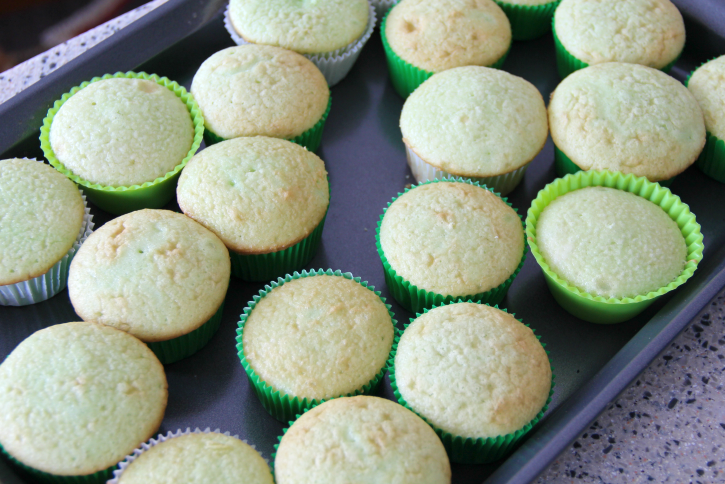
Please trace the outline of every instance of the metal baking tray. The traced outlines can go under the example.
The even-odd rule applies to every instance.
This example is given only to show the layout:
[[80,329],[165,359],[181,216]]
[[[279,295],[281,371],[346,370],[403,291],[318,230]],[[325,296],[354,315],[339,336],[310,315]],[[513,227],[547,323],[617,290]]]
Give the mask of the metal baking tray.
[[[507,459],[490,465],[453,465],[453,483],[523,483],[533,481],[687,324],[725,284],[725,189],[693,167],[677,178],[671,187],[692,209],[703,229],[705,256],[693,278],[633,320],[615,325],[598,325],[578,320],[559,307],[549,292],[537,263],[530,254],[502,305],[535,328],[547,345],[557,378],[553,400],[546,416]],[[390,85],[380,37],[376,31],[347,78],[332,88],[332,108],[318,153],[326,164],[331,180],[331,203],[319,251],[308,267],[346,270],[370,282],[387,297],[400,324],[412,317],[389,297],[374,242],[375,226],[386,203],[414,181],[407,166],[398,121],[403,102]],[[0,157],[42,157],[38,141],[39,128],[49,106],[66,91],[85,80],[115,71],[142,70],[166,76],[188,87],[199,65],[214,52],[233,44],[223,26],[221,12],[225,0],[170,0],[0,106]],[[264,285],[231,279],[220,329],[208,345],[193,356],[165,367],[169,384],[168,406],[159,433],[186,427],[219,428],[248,440],[268,458],[284,426],[266,413],[252,391],[235,351],[235,332],[242,309]],[[716,0],[676,1],[686,18],[688,44],[672,75],[681,80],[702,61],[725,52],[725,5]],[[45,302],[24,308],[0,307],[0,361],[31,333],[49,325],[78,320],[65,291]],[[502,69],[530,80],[547,99],[560,80],[556,73],[553,40],[550,35],[533,41],[515,43]],[[524,215],[536,193],[555,178],[551,140],[529,168],[521,184],[508,199]],[[5,462],[0,460],[0,482],[11,484],[21,482]],[[92,206],[96,227],[114,218]],[[393,399],[388,378],[379,394]],[[179,211],[174,202],[167,208]]]

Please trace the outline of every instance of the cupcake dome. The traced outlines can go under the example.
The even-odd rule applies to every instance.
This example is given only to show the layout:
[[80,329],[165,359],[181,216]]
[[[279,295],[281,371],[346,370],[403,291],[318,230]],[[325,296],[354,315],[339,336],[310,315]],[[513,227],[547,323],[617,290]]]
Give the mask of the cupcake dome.
[[663,68],[674,62],[683,49],[685,41],[685,29],[681,14],[670,0],[562,0],[554,15],[554,27],[556,35],[567,52],[584,63],[591,65],[607,62],[620,62],[640,64],[659,69]]
[[85,320],[97,322],[124,330],[146,342],[165,341],[185,335],[199,328],[213,316],[223,302],[229,282],[230,264],[227,248],[214,234],[184,215],[164,210],[141,210],[111,220],[91,235],[80,249],[71,266],[69,281],[69,295],[75,311]]
[[427,163],[447,174],[466,177],[490,177],[509,173],[529,163],[543,147],[548,135],[547,113],[542,96],[536,88],[526,80],[499,70],[476,66],[470,66],[452,69],[436,74],[424,83],[406,100],[401,114],[400,123],[404,141],[409,148]]
[[443,295],[464,296],[485,292],[502,284],[512,275],[521,261],[524,250],[524,238],[521,220],[515,211],[492,192],[478,186],[454,181],[442,181],[417,186],[399,197],[388,207],[380,225],[380,246],[391,267],[399,276],[421,289]]
[[221,138],[228,139],[237,137],[262,135],[279,138],[293,138],[312,128],[321,119],[327,108],[329,97],[329,89],[321,72],[312,62],[303,56],[285,49],[262,45],[251,44],[224,49],[214,54],[203,63],[195,75],[192,83],[191,90],[204,116],[205,128]]
[[687,87],[694,96],[703,112],[707,131],[720,139],[725,139],[725,84],[723,80],[725,76],[725,56],[721,56],[704,64],[694,71],[688,80]]
[[127,484],[168,483],[203,484],[212,482],[216,484],[274,484],[268,464],[253,447],[235,437],[215,432],[205,433],[190,433],[163,440],[142,453],[127,466],[113,484]]
[[171,90],[153,81],[142,79],[114,78],[93,82],[69,98],[60,108],[53,118],[49,133],[50,145],[56,158],[71,172],[89,182],[112,187],[138,185],[162,177],[179,165],[191,149],[194,138],[194,127],[187,107]]
[[501,8],[491,0],[403,0],[392,8],[387,17],[384,34],[391,49],[404,61],[420,69],[435,73],[451,68],[469,65],[489,66],[494,64],[506,54],[511,44],[511,30],[509,21]]
[[551,388],[552,375],[548,356],[532,330],[504,311],[484,305],[471,303],[455,303],[437,307],[421,315],[408,326],[400,339],[394,360],[396,386],[404,402],[436,428],[456,436],[475,439],[493,438],[515,432],[533,420],[545,405]]
[[369,7],[367,0],[318,0],[314,2],[300,2],[296,0],[231,0],[229,10],[231,22],[237,33],[248,42],[277,46],[303,54],[311,54],[331,52],[349,45],[362,36],[368,23]]
[[[86,322],[76,322],[51,326],[35,333],[21,343],[0,366],[0,446],[17,461],[36,470],[58,476],[84,476],[106,470],[130,453],[157,430],[163,417],[167,400],[167,383],[162,365],[147,346],[133,336],[108,326]],[[108,479],[102,475],[97,481]]]
[[580,290],[595,296],[620,298],[644,295],[667,285],[679,276],[685,266],[687,253],[687,244],[678,226],[663,209],[651,202],[634,194],[608,187],[589,187],[570,192],[555,199],[541,213],[536,226],[536,233],[539,250],[549,267],[560,277]]
[[345,482],[392,482],[400,484],[448,484],[452,481],[449,461],[441,442],[432,429],[414,413],[395,403],[385,399],[367,396],[333,399],[307,412],[294,422],[281,439],[275,459],[275,477],[278,484]]
[[647,177],[651,181],[667,180],[682,172],[696,160],[705,143],[705,126],[701,110],[692,94],[678,81],[660,71],[639,65],[622,63],[606,63],[577,71],[563,80],[552,94],[548,112],[551,135],[556,147],[582,170],[600,170],[619,171]]
[[0,160],[0,212],[2,216],[0,227],[0,245],[2,252],[0,259],[0,286],[10,285],[31,279],[46,273],[67,253],[77,239],[84,217],[84,202],[75,184],[53,168],[41,162],[24,159]]
[[291,399],[322,400],[356,392],[372,381],[385,365],[393,342],[394,328],[391,316],[382,300],[372,291],[354,280],[338,275],[319,274],[293,279],[276,286],[259,300],[246,317],[241,341],[243,357],[260,380]]
[[234,139],[219,143],[204,150],[192,158],[179,180],[176,197],[183,212],[218,235],[231,251],[244,254],[260,254],[282,250],[297,243],[309,235],[321,223],[329,204],[329,186],[323,160],[290,141],[264,137]]

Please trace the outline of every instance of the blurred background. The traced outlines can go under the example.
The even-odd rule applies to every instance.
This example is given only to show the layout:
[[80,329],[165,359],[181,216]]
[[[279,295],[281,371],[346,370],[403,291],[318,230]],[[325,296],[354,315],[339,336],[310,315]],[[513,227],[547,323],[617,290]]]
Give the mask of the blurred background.
[[149,0],[0,0],[0,73],[26,60],[92,28],[146,3]]

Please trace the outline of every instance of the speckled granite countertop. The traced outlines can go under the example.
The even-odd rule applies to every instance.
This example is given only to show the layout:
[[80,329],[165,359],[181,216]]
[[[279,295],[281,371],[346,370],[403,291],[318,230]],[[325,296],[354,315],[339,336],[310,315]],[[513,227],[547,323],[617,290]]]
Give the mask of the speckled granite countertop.
[[[725,288],[615,401],[596,420],[538,479],[536,483],[702,483],[725,483],[725,393],[723,389],[723,373],[725,366]],[[154,0],[149,3],[54,48],[0,74],[0,104],[67,62],[168,0]]]

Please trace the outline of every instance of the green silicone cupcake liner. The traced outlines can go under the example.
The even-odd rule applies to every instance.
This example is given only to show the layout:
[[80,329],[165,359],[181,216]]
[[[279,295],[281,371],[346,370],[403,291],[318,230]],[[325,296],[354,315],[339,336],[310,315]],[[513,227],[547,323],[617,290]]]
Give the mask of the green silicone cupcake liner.
[[503,300],[511,284],[522,268],[526,259],[527,247],[526,239],[524,242],[524,247],[521,260],[514,272],[500,285],[485,292],[472,295],[444,295],[419,288],[403,278],[392,268],[383,251],[380,241],[380,230],[383,219],[387,210],[394,201],[402,195],[417,187],[431,183],[450,182],[467,183],[490,191],[500,198],[511,208],[518,213],[518,209],[514,208],[506,199],[485,185],[461,178],[447,178],[427,181],[411,187],[400,193],[389,202],[378,222],[376,230],[376,245],[383,267],[386,284],[394,299],[409,312],[418,313],[435,306],[452,302],[468,300],[488,304],[497,304]]
[[504,0],[494,0],[498,5],[502,9],[509,19],[511,26],[513,40],[531,40],[540,37],[549,31],[553,14],[561,0],[554,0],[543,5],[529,6],[509,3]]
[[[536,425],[546,412],[552,399],[555,383],[555,376],[552,369],[552,378],[550,390],[545,404],[533,419],[520,429],[512,433],[495,437],[483,438],[466,438],[454,435],[441,429],[433,424],[425,417],[412,408],[402,396],[397,385],[395,370],[395,356],[403,332],[397,330],[388,364],[388,369],[391,386],[398,403],[412,411],[430,425],[439,436],[452,462],[467,464],[483,464],[493,462],[500,459],[513,449],[517,442]],[[432,309],[426,308],[405,324],[405,329],[419,317]],[[476,303],[476,301],[468,300],[464,301],[453,301],[434,306],[438,307],[465,302],[470,303]],[[507,312],[494,304],[495,308]],[[541,339],[540,335],[535,334],[536,338]],[[542,342],[542,347],[547,346]],[[520,319],[516,320],[523,323]],[[550,353],[545,350],[547,355]]]
[[[296,137],[290,139],[288,140],[306,148],[311,152],[316,152],[319,148],[325,123],[331,109],[332,95],[329,95],[327,107],[322,116],[314,126]],[[207,128],[204,130],[204,140],[207,146],[227,140],[217,135]]]
[[113,471],[116,467],[116,464],[104,470],[92,474],[73,476],[65,476],[52,474],[41,471],[28,466],[22,463],[13,457],[0,445],[0,452],[23,474],[27,476],[34,482],[45,484],[105,484],[107,480],[113,478]]
[[[388,16],[392,10],[392,7],[386,14],[381,24],[380,31],[387,62],[390,78],[394,88],[399,95],[405,99],[421,84],[426,80],[431,77],[434,73],[418,68],[400,58],[392,49],[387,40],[385,33],[385,28]],[[502,57],[489,67],[496,68],[501,68],[507,57],[511,47],[509,44],[509,47]]]
[[[554,39],[555,45],[557,69],[562,80],[575,71],[588,67],[590,65],[576,58],[567,51],[557,36],[554,26],[554,17],[552,17],[551,27]],[[668,73],[679,59],[681,52],[671,63],[660,69],[663,72]]]
[[302,268],[311,261],[318,249],[323,231],[327,213],[326,211],[318,226],[304,239],[292,246],[280,251],[263,254],[239,254],[230,249],[231,269],[232,275],[246,281],[268,281]]
[[149,348],[154,352],[162,364],[170,364],[192,355],[205,346],[219,329],[222,318],[224,305],[224,300],[214,315],[205,323],[195,330],[187,334],[166,341],[152,342],[146,343]]
[[[725,183],[725,141],[719,138],[708,131],[706,135],[706,143],[696,163],[699,169],[708,176],[722,183]],[[695,72],[706,63],[710,62],[713,58],[701,64],[687,76],[684,85],[688,88],[690,79]]]
[[[555,180],[540,191],[528,211],[526,221],[526,234],[529,246],[536,260],[541,267],[548,285],[556,301],[566,310],[578,318],[595,323],[615,323],[625,321],[637,315],[652,303],[657,298],[683,284],[691,277],[703,255],[704,246],[700,226],[686,204],[668,189],[645,178],[619,172],[597,171],[582,171]],[[583,292],[568,283],[553,272],[538,249],[536,234],[536,224],[541,213],[554,199],[571,191],[590,186],[600,186],[614,188],[632,193],[648,200],[661,207],[679,227],[687,245],[687,261],[682,272],[675,280],[653,292],[631,298],[607,298]]]
[[[249,315],[254,309],[259,301],[277,287],[296,279],[321,275],[340,276],[358,283],[378,296],[388,310],[394,328],[396,323],[395,316],[389,304],[385,304],[385,298],[381,297],[379,291],[375,291],[373,286],[369,286],[367,282],[355,277],[350,273],[344,273],[339,270],[335,271],[319,269],[288,274],[283,278],[271,282],[252,299],[248,304],[240,318],[236,339],[237,343],[238,356],[251,384],[252,388],[267,412],[275,418],[283,422],[288,422],[312,407],[329,399],[311,399],[288,396],[273,388],[260,378],[251,367],[244,354],[243,343],[244,328]],[[363,394],[367,395],[375,393],[382,381],[386,367],[384,364],[379,372],[366,384],[353,392],[341,396],[354,396]]]
[[[137,73],[129,71],[125,73],[119,72],[94,78],[75,87],[61,97],[48,111],[40,131],[40,144],[46,158],[52,166],[82,187],[89,200],[102,209],[110,213],[118,215],[146,208],[159,208],[164,206],[175,196],[176,184],[181,171],[200,146],[204,130],[204,119],[198,106],[190,93],[183,87],[167,78],[143,72]],[[51,124],[60,107],[74,94],[94,82],[113,78],[130,78],[151,80],[171,90],[184,102],[192,118],[194,129],[194,136],[191,148],[184,159],[171,171],[156,179],[139,185],[111,187],[90,182],[76,175],[65,167],[56,157],[49,140]]]
[[[574,174],[583,170],[578,166],[562,151],[554,144],[555,156],[555,169],[558,177],[562,177],[568,174]],[[678,175],[676,175],[666,180],[658,181],[661,186],[669,187]]]

